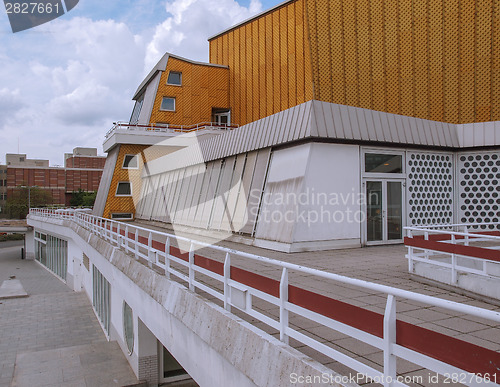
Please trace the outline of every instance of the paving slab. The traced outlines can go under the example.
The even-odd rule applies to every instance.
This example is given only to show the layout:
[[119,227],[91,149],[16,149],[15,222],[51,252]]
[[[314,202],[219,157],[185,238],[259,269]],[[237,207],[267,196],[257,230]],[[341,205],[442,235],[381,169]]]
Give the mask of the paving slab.
[[0,285],[0,300],[5,299],[19,298],[28,297],[28,294],[23,287],[20,281],[16,279],[10,279],[2,282],[2,285]]
[[87,387],[92,384],[103,386],[122,386],[138,383],[126,360],[121,354],[120,348],[116,342],[109,343],[101,341],[101,343],[82,345],[42,351],[22,353],[17,354],[14,376],[10,387],[31,387],[35,385],[40,387],[65,386],[69,385]]

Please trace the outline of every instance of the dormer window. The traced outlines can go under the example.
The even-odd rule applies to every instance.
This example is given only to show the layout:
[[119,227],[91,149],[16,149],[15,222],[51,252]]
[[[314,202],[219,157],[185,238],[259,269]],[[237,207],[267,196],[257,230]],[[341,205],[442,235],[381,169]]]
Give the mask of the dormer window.
[[183,73],[179,72],[170,71],[168,77],[167,81],[167,85],[171,85],[180,86],[182,85],[182,74]]

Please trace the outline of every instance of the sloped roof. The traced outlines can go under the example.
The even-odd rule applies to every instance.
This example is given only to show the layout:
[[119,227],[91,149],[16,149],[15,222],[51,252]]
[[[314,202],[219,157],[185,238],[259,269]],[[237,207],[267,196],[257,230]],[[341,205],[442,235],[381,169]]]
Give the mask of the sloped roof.
[[479,146],[500,146],[500,121],[459,125],[434,121],[319,101],[312,100],[245,125],[226,133],[204,140],[149,163],[150,174],[160,173],[255,150],[284,144],[309,138],[328,139],[351,142],[367,142],[400,145],[404,147],[408,145],[455,149]]
[[157,63],[150,72],[141,83],[137,89],[132,99],[135,100],[137,99],[144,89],[151,81],[154,77],[158,71],[162,72],[166,70],[167,65],[169,57],[175,58],[183,61],[198,65],[208,66],[213,67],[228,68],[228,66],[219,65],[215,64],[194,61],[183,57],[166,52],[163,56]]

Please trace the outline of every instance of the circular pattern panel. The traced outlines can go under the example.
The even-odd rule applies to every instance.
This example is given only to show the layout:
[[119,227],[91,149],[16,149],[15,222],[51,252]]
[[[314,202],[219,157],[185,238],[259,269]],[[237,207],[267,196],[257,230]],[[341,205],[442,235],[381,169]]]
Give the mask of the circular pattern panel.
[[[459,195],[460,223],[482,223],[499,222],[500,216],[500,153],[496,152],[486,152],[484,153],[461,154],[458,159]],[[482,227],[480,228],[494,228],[494,225]]]
[[409,153],[407,158],[408,186],[409,223],[415,226],[422,225],[449,224],[453,222],[453,167],[452,156],[449,154],[425,153]]

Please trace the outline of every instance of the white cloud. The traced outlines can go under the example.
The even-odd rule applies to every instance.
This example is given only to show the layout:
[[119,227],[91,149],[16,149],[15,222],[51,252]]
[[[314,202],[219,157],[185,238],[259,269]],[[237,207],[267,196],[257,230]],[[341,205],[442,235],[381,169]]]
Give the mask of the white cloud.
[[[208,60],[208,37],[260,11],[261,7],[259,0],[252,0],[247,8],[232,0],[176,0],[165,2],[163,7],[164,17],[159,16],[158,0],[127,1],[129,9],[117,16],[119,21],[111,19],[97,20],[77,15],[78,6],[66,16],[30,30],[15,34],[3,33],[0,57],[2,68],[0,75],[0,159],[7,153],[17,152],[18,137],[20,142],[20,151],[32,158],[49,158],[51,162],[61,164],[65,153],[77,146],[101,147],[104,136],[114,121],[129,119],[133,106],[132,95],[144,76],[166,51],[197,60]],[[116,0],[109,0],[108,6],[118,7],[123,3]],[[140,7],[148,4],[157,8],[146,12]],[[149,22],[153,10],[156,22]],[[149,15],[146,21],[139,15]],[[102,3],[95,1],[94,8]],[[82,11],[89,7],[81,6]]]
[[2,88],[0,91],[0,126],[5,123],[9,116],[17,113],[24,105],[20,95],[20,89],[10,90],[7,88]]
[[262,6],[259,0],[251,0],[248,8],[233,0],[175,0],[167,2],[166,11],[170,15],[164,22],[157,26],[153,38],[147,47],[146,60],[146,68],[152,68],[166,51],[195,60],[208,61],[208,45],[207,38],[233,25],[250,17],[261,10]]

